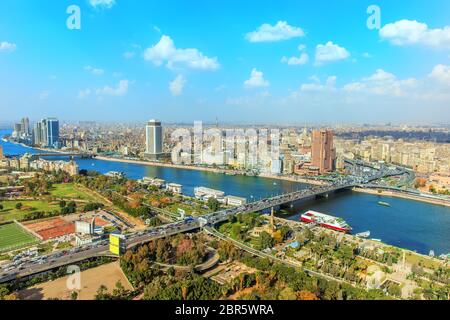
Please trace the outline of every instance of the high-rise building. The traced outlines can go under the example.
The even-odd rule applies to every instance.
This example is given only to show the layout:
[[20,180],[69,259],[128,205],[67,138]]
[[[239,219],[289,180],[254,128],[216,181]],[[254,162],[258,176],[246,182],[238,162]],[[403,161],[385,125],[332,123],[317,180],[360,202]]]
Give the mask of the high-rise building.
[[15,138],[20,138],[22,131],[22,127],[21,123],[15,123],[14,126],[14,130],[12,134],[12,137]]
[[330,130],[312,130],[312,160],[311,164],[319,169],[319,173],[321,174],[334,171],[335,169],[335,163],[336,157],[335,150],[333,144],[333,132]]
[[36,122],[33,129],[33,140],[32,138],[33,145],[40,145],[42,141],[42,122]]
[[162,153],[162,147],[163,141],[161,121],[157,120],[150,120],[146,126],[146,147],[145,156],[149,158],[154,160],[158,158]]
[[55,118],[47,118],[46,121],[46,138],[47,146],[50,147],[58,148],[59,146],[59,121]]
[[39,146],[55,148],[59,148],[59,121],[54,118],[46,118],[35,124],[33,131],[33,144]]
[[29,120],[26,116],[25,118],[22,118],[21,123],[21,132],[27,136],[31,135],[30,134],[30,127]]

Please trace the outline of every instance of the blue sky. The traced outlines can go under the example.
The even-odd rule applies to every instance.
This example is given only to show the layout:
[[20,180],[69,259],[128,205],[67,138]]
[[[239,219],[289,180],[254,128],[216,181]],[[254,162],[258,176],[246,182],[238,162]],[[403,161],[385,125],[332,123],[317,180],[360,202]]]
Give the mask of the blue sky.
[[[417,1],[346,0],[288,1],[188,1],[98,0],[6,0],[0,2],[0,120],[15,120],[27,115],[32,119],[53,115],[63,120],[133,121],[156,117],[168,122],[201,120],[230,122],[349,123],[403,122],[408,123],[450,122],[450,2],[445,0]],[[66,9],[71,5],[78,5],[81,11],[81,30],[68,30]],[[370,30],[365,23],[370,16],[365,10],[374,3],[381,9],[381,30]]]

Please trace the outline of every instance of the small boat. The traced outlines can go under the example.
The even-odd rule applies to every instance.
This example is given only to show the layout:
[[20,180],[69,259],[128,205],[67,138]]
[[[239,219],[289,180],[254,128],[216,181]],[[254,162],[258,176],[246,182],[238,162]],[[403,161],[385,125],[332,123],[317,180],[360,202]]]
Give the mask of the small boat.
[[382,242],[381,239],[377,239],[373,238],[370,240],[378,242]]
[[275,186],[278,184],[275,182],[272,184]]
[[355,234],[356,237],[364,238],[368,238],[370,235],[371,234],[370,231],[365,231],[367,232],[363,232]]
[[380,201],[377,203],[382,206],[385,206],[390,207],[390,204],[386,202]]

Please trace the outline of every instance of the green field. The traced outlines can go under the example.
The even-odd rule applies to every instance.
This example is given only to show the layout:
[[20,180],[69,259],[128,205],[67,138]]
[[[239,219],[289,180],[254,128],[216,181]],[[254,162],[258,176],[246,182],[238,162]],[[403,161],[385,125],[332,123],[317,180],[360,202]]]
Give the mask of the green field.
[[50,191],[51,196],[59,198],[63,198],[77,200],[86,200],[95,202],[96,198],[93,196],[77,188],[75,184],[71,183],[66,183],[68,184],[55,184]]
[[[4,206],[3,210],[0,210],[0,222],[7,222],[15,220],[20,220],[24,218],[26,214],[38,211],[47,212],[51,212],[55,210],[60,210],[58,203],[52,203],[45,201],[40,201],[4,201],[0,202]],[[22,209],[16,209],[16,203],[22,203]]]
[[15,223],[10,223],[12,224],[0,225],[0,252],[19,248],[28,245],[30,245],[39,241],[37,238],[25,231],[22,227]]

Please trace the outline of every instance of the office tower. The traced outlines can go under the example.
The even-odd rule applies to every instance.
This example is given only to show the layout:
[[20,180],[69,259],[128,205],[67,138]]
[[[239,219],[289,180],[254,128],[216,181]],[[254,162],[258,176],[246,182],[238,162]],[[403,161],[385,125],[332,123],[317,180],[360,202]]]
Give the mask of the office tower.
[[48,139],[47,132],[47,121],[48,120],[45,119],[41,120],[41,138],[40,142],[41,146],[45,146],[49,145],[47,143]]
[[51,147],[58,148],[59,144],[59,121],[55,118],[47,118],[46,121],[46,143],[48,147]]
[[330,130],[312,130],[312,165],[319,168],[319,173],[321,174],[334,171],[335,169],[335,150],[333,144],[333,132]]
[[161,122],[157,120],[150,120],[146,126],[146,148],[145,155],[151,159],[156,160],[162,153],[162,138],[163,140]]
[[15,138],[19,138],[21,135],[22,131],[22,127],[21,123],[15,123],[14,126],[14,130],[12,136]]
[[40,145],[42,142],[42,122],[38,122],[36,123],[35,123],[33,131],[33,145]]
[[21,129],[22,133],[28,136],[29,134],[30,136],[30,129],[29,120],[26,116],[25,118],[22,118],[21,123]]
[[35,124],[33,131],[33,144],[39,146],[55,148],[59,148],[59,121],[54,118],[46,118]]

